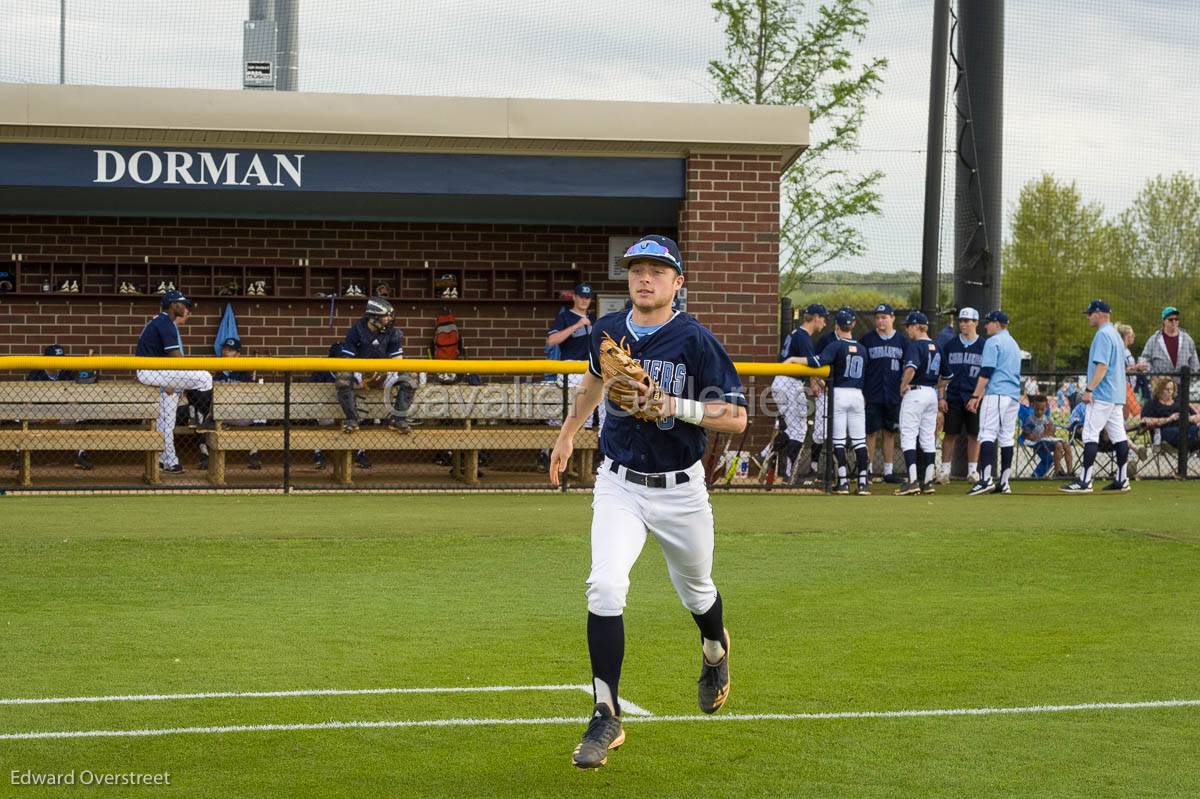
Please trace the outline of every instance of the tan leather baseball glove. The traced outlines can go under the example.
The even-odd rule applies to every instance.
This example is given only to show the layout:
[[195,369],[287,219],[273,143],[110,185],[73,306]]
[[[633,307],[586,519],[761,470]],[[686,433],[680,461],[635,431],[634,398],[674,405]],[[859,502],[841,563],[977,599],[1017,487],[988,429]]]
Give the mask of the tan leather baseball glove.
[[669,401],[666,395],[632,356],[623,339],[619,344],[606,332],[600,344],[600,367],[607,396],[611,402],[636,418],[647,421],[655,421],[665,418],[669,411]]

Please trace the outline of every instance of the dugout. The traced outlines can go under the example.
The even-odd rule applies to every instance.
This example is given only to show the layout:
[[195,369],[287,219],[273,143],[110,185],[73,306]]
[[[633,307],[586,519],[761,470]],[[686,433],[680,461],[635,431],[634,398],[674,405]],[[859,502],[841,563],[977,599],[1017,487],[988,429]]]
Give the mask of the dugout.
[[[438,309],[451,306],[472,357],[540,358],[545,330],[566,292],[580,279],[592,282],[601,298],[624,298],[623,280],[609,267],[615,250],[644,231],[675,235],[688,265],[686,308],[714,330],[737,360],[773,359],[778,345],[779,175],[809,141],[806,109],[753,106],[317,94],[111,87],[0,84],[0,257],[15,286],[0,299],[0,345],[7,353],[34,353],[53,339],[77,353],[128,354],[157,301],[159,283],[171,282],[199,302],[186,336],[195,354],[209,346],[225,303],[233,303],[244,345],[257,355],[321,355],[361,312],[366,297],[346,296],[351,284],[368,294],[387,283],[411,347],[429,340]],[[453,275],[457,298],[443,299],[443,275]],[[132,284],[142,296],[121,293],[122,284]],[[262,280],[266,293],[246,294]]]

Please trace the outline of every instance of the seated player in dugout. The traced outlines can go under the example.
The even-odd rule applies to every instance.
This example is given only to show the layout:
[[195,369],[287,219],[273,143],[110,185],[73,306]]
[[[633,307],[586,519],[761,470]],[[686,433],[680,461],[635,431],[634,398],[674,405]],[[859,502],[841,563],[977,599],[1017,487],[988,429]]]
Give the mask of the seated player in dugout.
[[631,572],[650,532],[659,541],[675,591],[699,629],[702,665],[696,687],[698,705],[705,714],[718,711],[729,696],[729,635],[723,624],[723,602],[712,578],[714,523],[701,461],[710,431],[740,433],[745,429],[747,400],[732,361],[716,337],[694,318],[671,307],[684,281],[684,264],[674,240],[649,234],[630,247],[618,263],[627,270],[632,307],[598,319],[590,337],[588,369],[572,410],[563,423],[551,456],[549,481],[557,485],[573,451],[573,438],[600,402],[609,404],[599,443],[605,457],[595,484],[591,530],[591,571],[587,581],[587,640],[595,702],[589,724],[571,758],[577,768],[596,768],[607,763],[608,752],[624,742],[618,686],[625,649],[623,615]]
[[[360,421],[355,403],[354,390],[360,387],[382,387],[387,397],[393,386],[397,389],[386,424],[404,435],[412,431],[406,416],[416,390],[416,382],[412,374],[405,372],[367,372],[340,371],[335,373],[337,397],[345,418],[342,427],[343,432],[351,433],[359,429]],[[401,358],[403,354],[403,334],[394,324],[394,309],[391,303],[379,296],[368,299],[365,315],[351,327],[343,341],[340,354],[344,358],[373,359]]]
[[[254,383],[256,378],[254,372],[229,368],[215,372],[213,377],[214,383]],[[237,358],[241,356],[242,344],[239,338],[230,337],[221,342],[221,358]],[[257,450],[251,450],[248,454],[248,468],[252,470],[262,470],[261,456]],[[207,468],[208,453],[206,444],[200,443],[201,457],[200,468]],[[233,426],[247,426],[252,424],[251,420],[231,420],[224,423]]]

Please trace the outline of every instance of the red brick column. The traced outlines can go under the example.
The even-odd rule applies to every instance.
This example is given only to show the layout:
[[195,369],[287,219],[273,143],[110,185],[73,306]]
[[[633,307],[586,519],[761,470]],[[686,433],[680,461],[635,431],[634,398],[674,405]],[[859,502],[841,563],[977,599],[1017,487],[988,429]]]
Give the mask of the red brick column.
[[779,192],[780,160],[773,156],[710,154],[694,154],[687,163],[687,196],[680,209],[679,243],[687,268],[688,310],[717,335],[735,360],[774,360],[778,349]]

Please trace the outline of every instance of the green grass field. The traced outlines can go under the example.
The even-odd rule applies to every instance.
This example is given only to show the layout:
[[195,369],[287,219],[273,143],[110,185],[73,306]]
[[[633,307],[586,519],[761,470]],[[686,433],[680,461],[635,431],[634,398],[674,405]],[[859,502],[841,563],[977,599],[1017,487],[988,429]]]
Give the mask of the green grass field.
[[[1013,497],[895,497],[717,496],[717,578],[733,638],[731,698],[717,718],[696,720],[697,634],[690,616],[677,602],[655,543],[649,543],[634,573],[629,601],[623,695],[654,716],[627,721],[627,743],[597,772],[578,772],[568,764],[592,701],[581,689],[0,704],[0,796],[477,796],[1162,797],[1200,796],[1200,705],[919,717],[750,719],[742,715],[988,708],[1200,699],[1200,484],[1138,483],[1130,496],[1052,497],[1047,485],[1019,484]],[[283,690],[573,685],[589,682],[584,630],[590,495],[0,497],[0,699]],[[418,726],[14,739],[12,733],[312,724],[330,722],[431,722]],[[14,775],[71,772],[170,772],[170,787],[32,787],[12,784]],[[536,724],[446,722],[471,720],[545,720]]]

